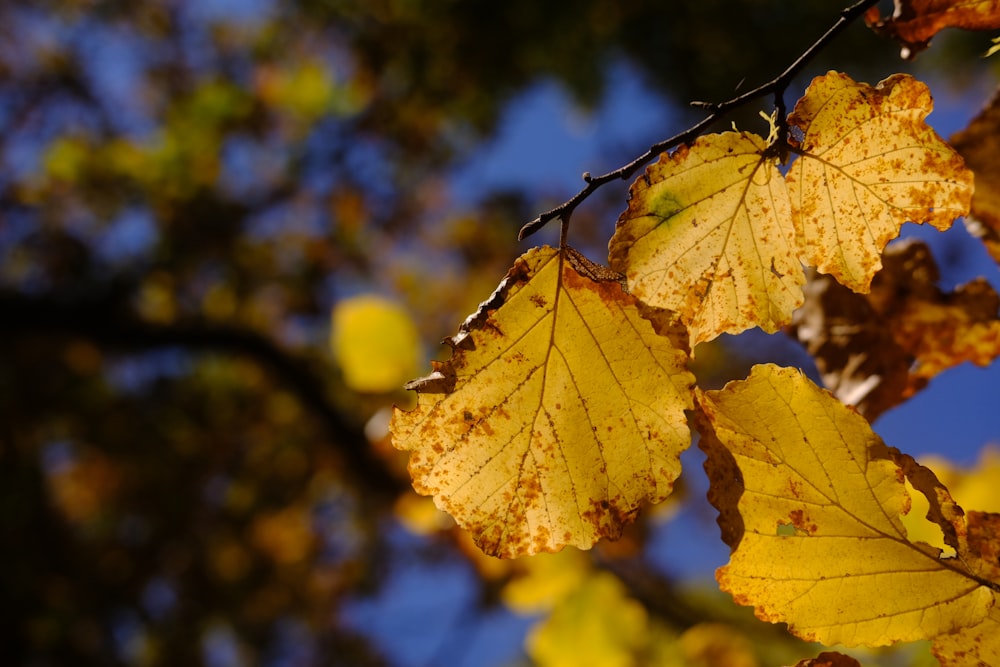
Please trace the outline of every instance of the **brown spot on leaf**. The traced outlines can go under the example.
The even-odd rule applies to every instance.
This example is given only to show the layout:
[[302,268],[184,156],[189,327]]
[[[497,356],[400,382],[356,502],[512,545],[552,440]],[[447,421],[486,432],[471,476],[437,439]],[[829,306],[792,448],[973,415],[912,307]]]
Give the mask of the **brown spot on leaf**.
[[805,511],[801,509],[795,509],[788,514],[791,521],[791,525],[795,527],[796,530],[804,532],[811,535],[816,533],[818,527],[815,523],[811,523]]

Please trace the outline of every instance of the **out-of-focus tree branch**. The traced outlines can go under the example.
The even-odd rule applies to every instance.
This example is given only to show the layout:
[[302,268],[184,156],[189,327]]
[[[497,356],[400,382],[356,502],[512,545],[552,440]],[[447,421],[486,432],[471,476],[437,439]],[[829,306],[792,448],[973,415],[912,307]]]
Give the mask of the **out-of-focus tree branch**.
[[0,339],[45,336],[82,337],[102,347],[124,351],[137,351],[176,347],[195,353],[213,352],[244,357],[262,365],[289,388],[309,411],[321,420],[332,442],[340,448],[340,454],[353,473],[350,479],[364,488],[367,501],[380,503],[392,500],[404,487],[404,482],[391,474],[370,448],[360,425],[354,424],[342,415],[328,397],[326,384],[305,362],[264,335],[249,328],[224,324],[193,322],[163,324],[144,321],[136,317],[114,296],[63,298],[59,295],[33,296],[0,291],[0,309],[6,322],[0,330]]

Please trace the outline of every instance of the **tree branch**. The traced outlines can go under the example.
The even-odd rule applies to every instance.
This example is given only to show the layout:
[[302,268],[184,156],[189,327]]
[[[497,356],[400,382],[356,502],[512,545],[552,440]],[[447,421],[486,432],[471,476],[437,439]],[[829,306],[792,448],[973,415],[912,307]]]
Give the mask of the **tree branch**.
[[293,392],[307,409],[319,418],[331,439],[338,447],[353,475],[371,495],[366,498],[375,501],[390,500],[404,488],[403,482],[390,474],[384,464],[374,455],[361,429],[344,418],[329,400],[324,383],[308,365],[262,334],[247,328],[221,324],[189,323],[156,324],[138,319],[122,306],[120,299],[114,297],[61,299],[56,297],[36,297],[0,291],[0,312],[4,313],[5,324],[0,331],[0,340],[48,335],[82,337],[100,346],[130,351],[177,347],[198,352],[213,351],[246,357],[267,368]]
[[[778,76],[750,91],[722,103],[693,102],[692,104],[710,110],[709,115],[688,129],[649,148],[646,152],[620,168],[597,177],[592,176],[589,172],[584,175],[586,186],[566,202],[542,214],[522,227],[518,235],[518,240],[522,240],[537,232],[549,222],[558,218],[567,223],[576,207],[602,186],[614,180],[623,180],[628,178],[663,152],[691,141],[701,134],[706,128],[724,117],[730,112],[758,98],[773,94],[776,99],[776,107],[783,110],[783,94],[794,77],[811,59],[851,23],[864,14],[869,7],[877,4],[878,0],[861,0],[855,4],[843,10],[838,19],[827,31]],[[787,140],[787,125],[782,112],[777,120],[779,127],[779,141]]]

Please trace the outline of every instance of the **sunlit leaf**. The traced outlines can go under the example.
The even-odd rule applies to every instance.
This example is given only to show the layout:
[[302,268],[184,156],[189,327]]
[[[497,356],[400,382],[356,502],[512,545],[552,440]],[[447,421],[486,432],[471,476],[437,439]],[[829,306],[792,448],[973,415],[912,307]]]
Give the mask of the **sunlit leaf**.
[[1000,355],[1000,297],[985,279],[979,278],[967,284],[959,286],[953,293],[941,296],[938,302],[913,298],[904,306],[904,310],[893,317],[893,334],[897,341],[917,359],[918,365],[912,372],[916,377],[931,378],[944,370],[966,361],[985,367]]
[[518,562],[521,572],[505,585],[501,592],[501,598],[508,607],[517,612],[528,614],[549,610],[581,586],[585,579],[593,575],[589,559],[585,553],[575,549],[566,549],[554,554],[542,553]]
[[662,157],[632,185],[628,209],[621,216],[608,250],[611,267],[625,274],[631,292],[644,303],[677,311],[690,330],[692,344],[757,326],[770,332],[790,322],[792,310],[802,303],[803,264],[815,266],[855,291],[865,292],[880,266],[880,253],[905,222],[929,223],[942,230],[968,211],[973,178],[960,157],[923,122],[932,107],[927,87],[908,76],[895,75],[873,88],[836,72],[815,79],[787,121],[794,130],[790,148],[797,156],[784,180],[775,163],[778,151],[757,135],[733,132],[705,136]]
[[454,526],[454,522],[449,516],[438,509],[430,498],[407,491],[399,496],[394,505],[394,515],[400,523],[413,533],[420,535],[429,535]]
[[580,587],[562,600],[549,617],[533,630],[526,642],[527,653],[539,667],[577,667],[581,665],[599,665],[603,667],[630,667],[636,664],[638,653],[646,641],[647,614],[643,606],[627,596],[624,587],[618,579],[606,572],[599,572],[584,581]]
[[685,334],[669,312],[647,309],[642,312],[614,275],[569,249],[537,248],[520,257],[496,291],[450,340],[453,355],[429,376],[410,383],[420,399],[414,411],[395,411],[391,428],[394,446],[411,452],[409,467],[416,491],[433,496],[438,506],[452,514],[488,554],[509,557],[559,549],[567,544],[589,549],[600,537],[616,538],[644,504],[666,499],[679,472],[678,455],[690,442],[683,410],[690,407],[693,377],[686,369]]
[[923,121],[933,107],[927,86],[907,75],[894,75],[874,87],[854,81],[844,74],[832,72],[813,80],[787,121],[802,134],[794,148],[802,155],[792,163],[787,179],[803,261],[836,277],[838,281],[856,291],[867,291],[873,275],[881,267],[880,254],[887,243],[897,236],[904,222],[929,223],[942,231],[968,212],[974,181],[960,156]]
[[[990,666],[1000,664],[1000,608],[993,607],[984,621],[975,626],[937,637],[934,641],[932,651],[943,667]],[[1000,540],[1000,534],[994,537]]]
[[340,301],[333,310],[331,344],[335,357],[342,370],[345,384],[355,391],[370,392],[385,392],[394,390],[415,374],[422,360],[419,334],[409,314],[399,305],[382,297],[371,295],[361,295]]
[[987,105],[969,124],[966,128],[951,137],[951,143],[962,156],[975,175],[975,190],[972,200],[970,217],[966,219],[966,224],[973,233],[982,240],[995,260],[1000,263],[1000,93],[998,91]]
[[[967,665],[1000,665],[1000,613],[995,605],[984,621],[972,627],[964,628],[953,634],[934,638],[933,652],[939,657],[943,667],[957,667]],[[968,511],[967,516],[967,554],[964,558],[975,568],[977,575],[994,582],[1000,582],[1000,514],[975,511]]]
[[984,447],[974,465],[967,467],[959,467],[953,462],[940,456],[921,457],[922,462],[933,469],[940,480],[950,491],[953,497],[965,507],[973,507],[981,511],[992,512],[1000,512],[1000,494],[996,493],[1000,485],[1000,444],[992,444]]
[[750,133],[731,132],[701,137],[690,147],[683,146],[672,154],[665,155],[632,185],[628,209],[622,214],[609,247],[610,267],[626,275],[630,291],[648,305],[676,310],[690,329],[692,344],[712,339],[722,332],[736,333],[758,325],[770,332],[787,322],[802,297],[799,286],[805,281],[796,249],[786,186],[774,162],[763,154],[767,146],[763,139]]
[[[708,453],[706,468],[711,482],[710,499],[720,512],[719,522],[725,540],[733,549],[729,563],[716,571],[719,583],[739,604],[753,605],[760,619],[787,623],[796,636],[828,644],[879,645],[931,637],[981,623],[994,597],[979,555],[962,543],[963,513],[929,471],[881,443],[863,418],[793,369],[757,365],[747,380],[731,383],[722,390],[698,393],[703,415],[701,447]],[[945,559],[930,545],[909,541],[899,516],[910,509],[904,477],[932,503],[929,518],[944,531],[946,544],[958,547],[959,558]]]
[[895,8],[892,16],[883,18],[877,6],[872,8],[865,15],[866,22],[878,32],[888,35],[903,44],[902,57],[910,58],[927,47],[932,37],[945,28],[953,27],[971,30],[987,30],[1000,28],[1000,0],[895,0]]

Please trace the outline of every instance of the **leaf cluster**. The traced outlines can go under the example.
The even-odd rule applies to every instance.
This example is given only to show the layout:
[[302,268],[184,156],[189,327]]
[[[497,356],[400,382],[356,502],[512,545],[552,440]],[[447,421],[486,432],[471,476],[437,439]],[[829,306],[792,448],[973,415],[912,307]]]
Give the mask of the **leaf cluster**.
[[[566,243],[575,206],[611,178],[590,179],[581,194],[522,228],[522,238],[554,218],[561,221],[560,246],[532,249],[518,259],[497,288],[448,340],[452,356],[406,387],[418,393],[416,409],[395,411],[391,427],[394,447],[409,452],[414,488],[453,516],[486,554],[508,558],[574,547],[588,549],[602,538],[618,538],[643,507],[666,499],[680,475],[679,454],[692,442],[686,415],[693,414],[723,541],[731,548],[730,563],[716,572],[719,586],[766,621],[786,623],[794,636],[828,645],[873,646],[930,638],[943,665],[992,664],[1000,657],[994,599],[1000,588],[996,559],[998,514],[961,508],[932,471],[877,438],[867,419],[911,396],[940,371],[966,360],[985,366],[1000,354],[1000,297],[982,280],[945,295],[935,285],[935,269],[920,245],[887,246],[907,221],[946,230],[991,191],[959,153],[969,139],[951,145],[925,124],[932,107],[928,86],[907,75],[894,75],[872,87],[835,71],[815,78],[786,117],[782,95],[804,57],[773,82],[710,110],[717,115],[768,92],[776,94],[769,138],[738,130],[703,135],[704,123],[661,145],[660,158],[634,181],[610,242],[607,267],[590,262]],[[721,390],[702,391],[686,366],[696,345],[752,328],[772,333],[785,327],[804,341],[836,395],[820,388],[797,370],[764,364]],[[909,10],[886,20],[867,10],[867,21],[913,50],[946,25],[976,28],[1000,23],[1000,14],[987,3],[970,3],[966,13],[940,9],[932,3],[906,3]],[[904,525],[914,493],[927,499],[925,522],[943,535],[940,545],[921,540],[920,518]],[[808,55],[871,4],[854,5]],[[645,155],[612,174],[625,177],[647,160]],[[848,664],[845,656],[824,654],[828,664]],[[965,133],[989,133],[978,118]]]

